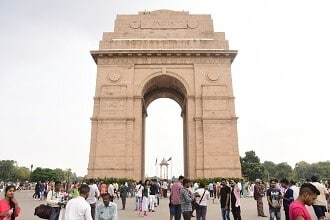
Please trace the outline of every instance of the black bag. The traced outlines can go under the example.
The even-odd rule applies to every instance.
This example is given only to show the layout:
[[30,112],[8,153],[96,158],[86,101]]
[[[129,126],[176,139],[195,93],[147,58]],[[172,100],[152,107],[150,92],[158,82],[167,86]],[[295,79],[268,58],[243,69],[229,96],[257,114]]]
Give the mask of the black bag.
[[203,193],[201,198],[198,204],[195,198],[193,201],[192,202],[192,209],[194,210],[198,210],[200,206],[200,204],[204,196],[206,190],[204,188],[204,193]]
[[200,203],[196,202],[195,198],[192,202],[192,210],[198,210],[200,205],[198,204]]
[[51,215],[52,207],[44,204],[42,204],[35,208],[34,216],[35,215],[36,215],[41,218],[44,219],[49,219],[49,218]]

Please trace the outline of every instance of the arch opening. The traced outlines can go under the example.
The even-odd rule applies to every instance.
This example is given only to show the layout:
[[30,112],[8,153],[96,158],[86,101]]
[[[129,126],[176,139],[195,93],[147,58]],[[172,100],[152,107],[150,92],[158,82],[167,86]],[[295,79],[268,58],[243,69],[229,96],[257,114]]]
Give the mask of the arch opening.
[[[174,176],[176,177],[183,174],[184,170],[183,165],[183,121],[181,115],[181,107],[173,100],[169,98],[158,98],[148,105],[148,117],[146,118],[145,135],[145,153],[144,157],[145,163],[145,177],[152,177],[156,176],[165,179],[170,179]],[[167,166],[161,166],[161,162],[166,162]]]
[[[143,113],[143,150],[144,159],[142,161],[142,165],[144,176],[159,176],[161,172],[158,165],[162,160],[169,160],[168,175],[169,178],[179,175],[183,175],[185,172],[185,161],[186,155],[184,155],[186,147],[186,139],[185,135],[186,125],[186,101],[187,92],[182,82],[172,76],[166,75],[159,75],[149,80],[145,85],[142,91],[143,99],[144,100]],[[159,154],[155,152],[159,147]],[[150,121],[148,116],[150,112]],[[153,167],[154,171],[149,167]],[[160,177],[164,178],[164,174]],[[176,168],[173,170],[174,165]]]

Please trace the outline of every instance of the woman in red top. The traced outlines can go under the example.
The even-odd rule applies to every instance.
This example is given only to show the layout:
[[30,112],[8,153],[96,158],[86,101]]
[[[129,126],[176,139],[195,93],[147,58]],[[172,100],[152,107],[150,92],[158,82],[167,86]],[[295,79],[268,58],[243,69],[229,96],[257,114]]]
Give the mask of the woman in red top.
[[14,198],[14,193],[16,189],[15,186],[11,185],[9,186],[7,186],[5,190],[5,198],[1,200],[0,201],[0,220],[14,220],[20,213],[21,209],[18,205],[18,203],[15,197]]

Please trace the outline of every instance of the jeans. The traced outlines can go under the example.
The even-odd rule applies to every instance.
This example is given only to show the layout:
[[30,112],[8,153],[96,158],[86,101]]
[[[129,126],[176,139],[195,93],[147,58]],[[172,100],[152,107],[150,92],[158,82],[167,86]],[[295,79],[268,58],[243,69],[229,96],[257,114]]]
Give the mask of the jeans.
[[191,220],[192,215],[192,211],[184,211],[183,213],[182,211],[183,219],[186,220]]
[[270,220],[274,220],[276,216],[276,220],[281,220],[281,214],[280,209],[269,209],[270,219]]
[[136,199],[136,208],[135,209],[136,211],[141,210],[140,208],[140,204],[142,204],[142,197],[135,196],[137,197],[135,197]]
[[241,213],[240,206],[236,207],[235,205],[233,208],[232,206],[232,210],[233,218],[235,220],[241,220]]
[[174,216],[174,220],[180,220],[181,218],[181,204],[172,204],[174,211],[175,215]]
[[207,206],[202,206],[200,205],[198,209],[196,211],[196,218],[197,216],[196,220],[206,220],[206,218]]
[[230,220],[229,214],[230,216],[230,211],[231,210],[222,208],[221,211],[222,215],[222,219],[225,220]]
[[59,207],[53,207],[51,211],[51,215],[49,219],[50,220],[58,220],[59,218],[59,216],[61,208]]
[[91,210],[91,215],[93,220],[95,219],[95,215],[96,203],[92,203],[94,204],[90,204]]

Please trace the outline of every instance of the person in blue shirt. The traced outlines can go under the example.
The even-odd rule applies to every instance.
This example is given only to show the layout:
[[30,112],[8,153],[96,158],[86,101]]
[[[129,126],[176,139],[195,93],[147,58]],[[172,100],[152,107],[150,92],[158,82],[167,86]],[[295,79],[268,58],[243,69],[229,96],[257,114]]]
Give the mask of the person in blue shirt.
[[285,212],[285,216],[286,220],[290,220],[289,215],[289,208],[290,204],[294,201],[293,192],[294,191],[290,188],[289,187],[289,181],[286,179],[282,179],[280,182],[281,186],[284,188],[283,203],[283,207]]

